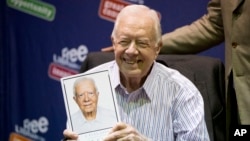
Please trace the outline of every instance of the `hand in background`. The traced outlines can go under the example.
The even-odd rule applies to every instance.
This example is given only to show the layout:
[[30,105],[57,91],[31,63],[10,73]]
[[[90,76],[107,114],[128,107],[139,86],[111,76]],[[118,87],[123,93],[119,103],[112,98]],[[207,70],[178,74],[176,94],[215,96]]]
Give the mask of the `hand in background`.
[[101,51],[104,52],[113,52],[114,51],[113,46],[109,46],[109,47],[102,48]]

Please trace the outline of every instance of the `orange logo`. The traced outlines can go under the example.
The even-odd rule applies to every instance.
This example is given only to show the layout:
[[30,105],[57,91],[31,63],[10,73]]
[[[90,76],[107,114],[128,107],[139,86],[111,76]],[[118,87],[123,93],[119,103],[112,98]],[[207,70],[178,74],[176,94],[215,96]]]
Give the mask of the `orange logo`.
[[10,136],[9,141],[33,141],[19,134],[15,133],[11,133]]

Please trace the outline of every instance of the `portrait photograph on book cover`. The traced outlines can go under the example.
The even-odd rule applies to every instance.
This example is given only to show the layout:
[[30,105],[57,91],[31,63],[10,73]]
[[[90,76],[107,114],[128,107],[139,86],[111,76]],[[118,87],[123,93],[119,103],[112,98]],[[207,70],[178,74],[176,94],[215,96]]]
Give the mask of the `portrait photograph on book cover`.
[[91,138],[95,138],[99,135],[101,139],[118,121],[119,123],[119,118],[114,90],[112,89],[109,76],[108,71],[102,71],[98,72],[86,74],[85,73],[81,74],[73,75],[61,78],[61,83],[64,99],[65,106],[67,114],[67,127],[73,131],[85,137]]

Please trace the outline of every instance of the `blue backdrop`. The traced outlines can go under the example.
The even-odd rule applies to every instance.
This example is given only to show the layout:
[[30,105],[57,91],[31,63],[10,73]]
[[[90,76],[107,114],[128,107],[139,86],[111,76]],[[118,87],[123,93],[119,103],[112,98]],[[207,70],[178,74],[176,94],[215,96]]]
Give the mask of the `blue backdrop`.
[[[100,49],[111,45],[110,36],[113,25],[114,18],[121,8],[129,4],[143,4],[155,9],[160,13],[163,28],[163,32],[169,32],[180,26],[190,23],[201,16],[206,12],[206,7],[208,0],[175,0],[110,0],[76,0],[72,1],[54,0],[2,0],[0,3],[0,111],[0,140],[3,141],[19,139],[22,140],[53,141],[57,141],[61,139],[63,130],[66,124],[66,118],[65,107],[63,101],[63,96],[59,79],[64,76],[78,73],[81,64],[84,60],[88,52],[99,51]],[[224,46],[223,44],[198,55],[203,55],[215,57],[224,60]]]

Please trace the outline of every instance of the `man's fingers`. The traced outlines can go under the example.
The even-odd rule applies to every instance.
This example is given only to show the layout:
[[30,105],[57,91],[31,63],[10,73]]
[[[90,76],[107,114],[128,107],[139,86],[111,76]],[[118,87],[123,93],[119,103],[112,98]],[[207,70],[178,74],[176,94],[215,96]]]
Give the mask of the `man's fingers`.
[[118,139],[126,136],[126,131],[125,133],[123,129],[124,129],[128,126],[124,123],[120,122],[118,123],[110,130],[109,134],[105,137],[104,141],[111,141],[116,140]]
[[70,130],[66,129],[63,131],[63,133],[64,137],[70,140],[70,139],[73,140],[77,140],[78,136],[79,135],[75,133]]
[[111,130],[111,132],[113,132],[121,130],[126,128],[128,126],[124,123],[120,122],[116,124]]

